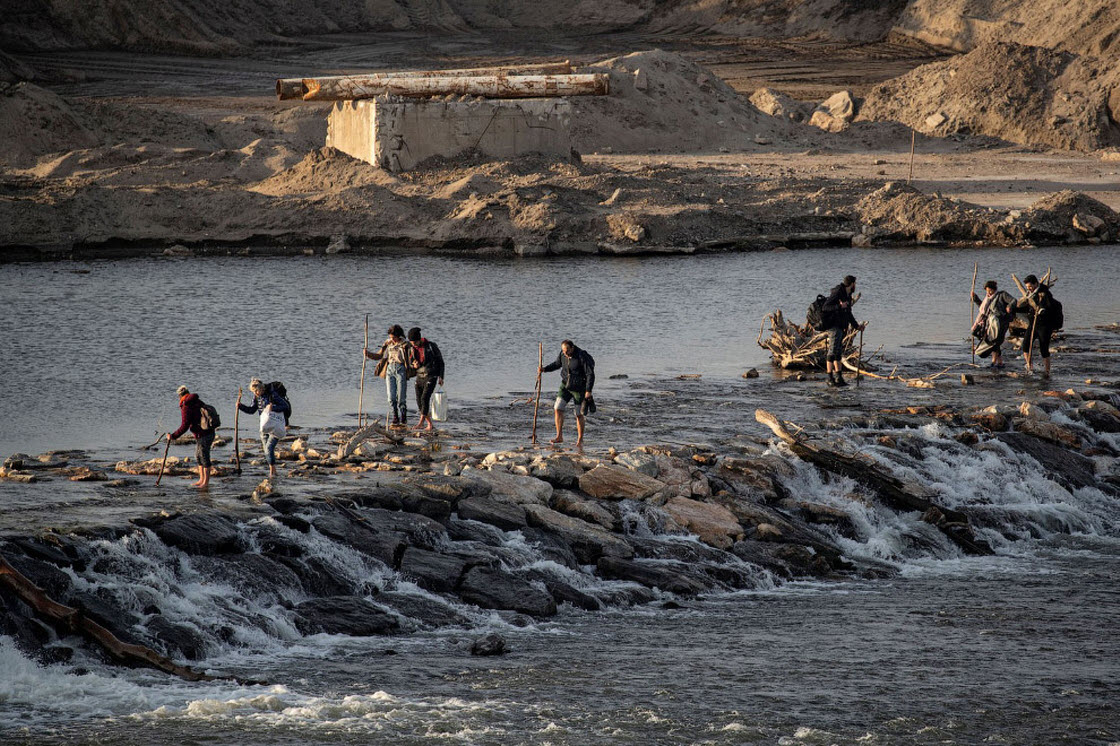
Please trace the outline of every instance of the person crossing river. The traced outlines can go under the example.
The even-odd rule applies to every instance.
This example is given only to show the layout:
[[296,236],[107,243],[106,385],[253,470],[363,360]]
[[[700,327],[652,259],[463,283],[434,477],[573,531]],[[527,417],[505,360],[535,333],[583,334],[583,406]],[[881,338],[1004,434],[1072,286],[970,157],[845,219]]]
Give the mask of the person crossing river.
[[570,402],[574,401],[577,407],[576,411],[577,447],[582,447],[584,435],[585,415],[596,410],[591,393],[595,382],[595,362],[591,355],[570,340],[564,340],[561,345],[561,353],[554,362],[538,368],[538,373],[561,370],[561,382],[554,406],[556,437],[549,442],[556,444],[563,443],[563,429],[566,408]]

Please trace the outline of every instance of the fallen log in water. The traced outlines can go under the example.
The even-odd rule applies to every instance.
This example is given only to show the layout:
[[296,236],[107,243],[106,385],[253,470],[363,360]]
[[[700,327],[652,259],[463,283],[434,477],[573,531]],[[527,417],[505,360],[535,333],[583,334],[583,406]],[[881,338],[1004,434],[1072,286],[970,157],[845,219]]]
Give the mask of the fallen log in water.
[[302,98],[306,101],[329,101],[367,99],[383,95],[424,98],[451,95],[467,95],[498,99],[508,99],[589,95],[606,95],[609,91],[609,75],[601,73],[560,75],[488,75],[464,77],[403,77],[399,78],[351,77],[336,79],[304,79],[307,92]]
[[987,543],[975,537],[964,513],[932,503],[930,492],[918,485],[906,483],[888,473],[871,461],[848,455],[811,446],[790,432],[782,421],[772,414],[762,409],[756,409],[755,420],[769,428],[776,436],[789,445],[795,455],[825,471],[850,478],[872,489],[886,505],[901,512],[922,511],[922,520],[937,528],[967,553],[977,555],[990,555],[994,553]]
[[376,72],[336,76],[322,76],[314,78],[299,78],[277,79],[276,84],[276,93],[279,100],[302,99],[308,92],[307,82],[312,81],[322,82],[362,78],[370,79],[429,78],[474,77],[492,75],[564,75],[571,74],[573,69],[570,60],[556,63],[546,63],[480,68],[462,69]]
[[0,586],[10,591],[35,612],[38,617],[65,635],[77,633],[97,644],[115,661],[124,665],[154,668],[190,681],[207,681],[223,679],[237,680],[241,683],[258,683],[243,681],[234,677],[219,677],[206,674],[176,663],[147,646],[123,642],[109,631],[88,617],[80,610],[56,602],[7,562],[4,558],[0,556]]
[[358,429],[345,444],[340,445],[337,454],[340,460],[349,457],[361,444],[375,436],[379,435],[398,445],[402,443],[405,437],[401,434],[392,432],[376,421],[371,424]]

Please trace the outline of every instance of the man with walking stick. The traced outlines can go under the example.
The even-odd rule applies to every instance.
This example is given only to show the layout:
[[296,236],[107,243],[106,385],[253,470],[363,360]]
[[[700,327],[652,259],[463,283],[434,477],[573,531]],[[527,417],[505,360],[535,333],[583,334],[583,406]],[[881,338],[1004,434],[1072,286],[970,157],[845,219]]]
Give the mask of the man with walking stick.
[[844,277],[842,283],[833,288],[823,307],[825,326],[829,335],[829,343],[826,356],[826,369],[828,373],[828,386],[844,387],[848,385],[843,378],[841,364],[844,351],[844,340],[849,327],[864,328],[854,318],[851,308],[858,297],[855,293],[856,279],[852,274]]
[[1048,286],[1039,282],[1038,277],[1032,274],[1023,279],[1026,291],[1025,297],[1016,303],[1014,311],[1031,315],[1026,336],[1022,347],[1026,373],[1033,373],[1033,354],[1035,350],[1035,340],[1038,340],[1038,349],[1043,360],[1044,367],[1043,378],[1048,379],[1051,373],[1050,354],[1050,343],[1053,333],[1062,327],[1064,321],[1061,306],[1053,297]]
[[591,355],[570,340],[564,340],[561,345],[561,353],[553,363],[538,367],[538,373],[560,370],[562,380],[554,405],[554,416],[557,436],[549,442],[556,444],[563,443],[563,428],[566,409],[569,403],[574,401],[576,405],[577,448],[582,447],[584,434],[585,414],[595,412],[592,390],[595,380],[595,362]]

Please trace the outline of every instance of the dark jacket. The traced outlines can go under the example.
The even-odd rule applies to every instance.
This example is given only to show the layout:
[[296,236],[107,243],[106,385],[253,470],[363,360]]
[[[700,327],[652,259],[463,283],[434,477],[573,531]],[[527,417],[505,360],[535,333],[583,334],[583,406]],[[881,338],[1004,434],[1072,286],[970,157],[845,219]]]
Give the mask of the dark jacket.
[[[830,329],[837,328],[843,330],[850,326],[859,326],[851,310],[852,300],[845,285],[839,284],[833,288],[822,309],[825,316],[826,328]],[[847,303],[847,308],[841,307],[841,302]]]
[[546,372],[561,370],[563,387],[571,391],[592,391],[595,380],[595,362],[591,355],[581,348],[576,347],[570,359],[561,352],[553,363],[544,366],[542,370]]
[[181,426],[170,435],[172,440],[179,437],[188,430],[198,439],[204,432],[201,428],[201,410],[202,402],[197,394],[189,393],[180,402],[182,418]]
[[1044,285],[1039,285],[1035,292],[1027,297],[1017,301],[1014,308],[1015,312],[1033,316],[1037,313],[1037,324],[1043,326],[1049,326],[1052,322],[1053,297],[1050,292],[1049,288]]
[[263,396],[255,396],[251,405],[247,405],[239,403],[238,408],[243,412],[250,414],[254,414],[262,410],[271,404],[273,411],[284,414],[286,426],[288,424],[291,412],[291,406],[287,399],[274,390],[272,386],[268,385]]
[[419,350],[409,342],[408,352],[411,366],[415,371],[416,376],[424,378],[444,378],[444,360],[438,345],[422,337]]

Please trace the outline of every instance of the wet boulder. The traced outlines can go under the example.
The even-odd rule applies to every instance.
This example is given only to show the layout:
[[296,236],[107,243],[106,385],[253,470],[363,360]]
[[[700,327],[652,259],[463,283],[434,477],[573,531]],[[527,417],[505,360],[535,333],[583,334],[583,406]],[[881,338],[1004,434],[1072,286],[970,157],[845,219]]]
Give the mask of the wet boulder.
[[408,547],[403,553],[399,569],[402,575],[428,590],[438,592],[450,592],[457,586],[467,565],[463,559],[414,547]]
[[494,632],[473,640],[470,651],[472,656],[498,656],[503,655],[507,650],[506,640]]
[[460,476],[427,474],[422,476],[407,478],[404,483],[414,486],[431,498],[447,501],[454,507],[463,499],[474,497],[484,497],[490,494],[492,488],[486,483],[478,480]]
[[555,615],[557,610],[556,603],[550,594],[523,580],[490,568],[476,567],[468,571],[463,579],[458,592],[463,600],[483,608],[514,611],[536,617],[549,617]]
[[488,497],[469,497],[460,501],[457,508],[459,518],[466,520],[473,520],[489,524],[506,531],[519,529],[527,525],[525,510],[521,505],[495,500]]
[[642,500],[660,495],[665,491],[667,486],[658,480],[635,471],[606,464],[597,466],[584,474],[579,478],[579,489],[595,499],[621,500],[626,499]]
[[604,556],[597,563],[598,573],[605,578],[635,582],[648,587],[688,597],[695,596],[709,589],[711,585],[695,578],[686,565],[671,561],[659,561],[655,563],[639,560],[630,560],[617,557]]
[[148,634],[157,641],[169,657],[179,657],[189,660],[201,660],[207,656],[207,647],[204,637],[195,629],[186,625],[173,623],[161,614],[156,614],[146,622],[145,628]]
[[576,493],[566,490],[556,490],[553,495],[549,507],[561,513],[598,525],[607,530],[614,530],[619,523],[613,513],[595,501],[583,499]]
[[165,544],[180,549],[188,554],[211,555],[236,553],[241,550],[237,526],[232,520],[220,515],[199,513],[175,518],[155,524],[151,529]]
[[580,561],[568,543],[557,533],[536,527],[528,526],[519,532],[526,543],[530,546],[544,558],[564,567],[577,570],[581,565]]
[[698,537],[702,542],[721,549],[731,548],[734,542],[743,538],[745,532],[733,513],[721,505],[702,502],[685,497],[677,496],[667,501],[663,508],[676,522]]
[[539,457],[529,464],[529,469],[531,476],[549,483],[555,488],[571,488],[577,485],[580,476],[584,473],[584,469],[575,462],[571,457],[564,454],[545,457]]
[[380,604],[391,609],[407,619],[406,626],[417,629],[430,629],[444,627],[470,627],[470,620],[456,611],[446,602],[424,595],[394,591],[381,592],[377,597]]
[[567,603],[574,607],[591,611],[602,609],[602,603],[595,597],[582,591],[552,574],[536,568],[531,568],[521,573],[527,580],[541,582],[558,603]]
[[1074,448],[1081,448],[1081,438],[1075,433],[1051,422],[1034,417],[1022,417],[1015,419],[1013,423],[1016,431],[1028,434],[1059,445]]
[[364,508],[357,511],[363,521],[373,532],[403,535],[409,544],[431,550],[443,545],[447,540],[447,530],[441,523],[429,517],[414,513],[387,511],[389,510]]
[[1058,481],[1069,487],[1085,487],[1095,484],[1095,474],[1092,460],[1085,456],[1048,441],[1023,432],[999,433],[996,438],[1014,451],[1031,457],[1043,467],[1038,476],[1040,479],[1050,476],[1056,477]]
[[365,599],[349,596],[313,599],[295,606],[295,622],[298,629],[305,635],[320,633],[339,634],[354,636],[372,636],[393,634],[399,630],[400,626],[396,617],[385,609]]
[[1078,407],[1075,415],[1090,428],[1096,432],[1110,434],[1120,432],[1120,413],[1108,403],[1100,401],[1090,401]]
[[615,462],[621,466],[649,477],[656,478],[658,473],[658,463],[653,455],[639,449],[628,452],[622,453],[615,457]]
[[1,547],[2,555],[14,569],[35,585],[41,589],[50,597],[56,600],[65,597],[71,586],[70,577],[56,566],[50,563],[20,554],[11,553],[7,547]]
[[528,505],[525,510],[530,525],[555,534],[561,538],[571,549],[581,564],[593,564],[602,556],[633,557],[633,549],[625,540],[605,530],[599,526],[558,512],[544,506]]
[[390,567],[395,566],[407,544],[404,534],[392,531],[374,531],[365,524],[356,522],[342,513],[326,513],[315,517],[311,522],[315,529],[331,540],[344,544],[368,556],[374,557]]
[[303,588],[308,594],[319,597],[341,596],[353,594],[355,588],[354,582],[339,569],[319,558],[311,556],[293,557],[271,555],[272,558],[284,565],[298,577]]
[[547,505],[554,488],[547,482],[532,477],[479,469],[473,469],[468,472],[471,477],[487,484],[492,490],[490,498],[520,505],[534,504],[541,505]]

